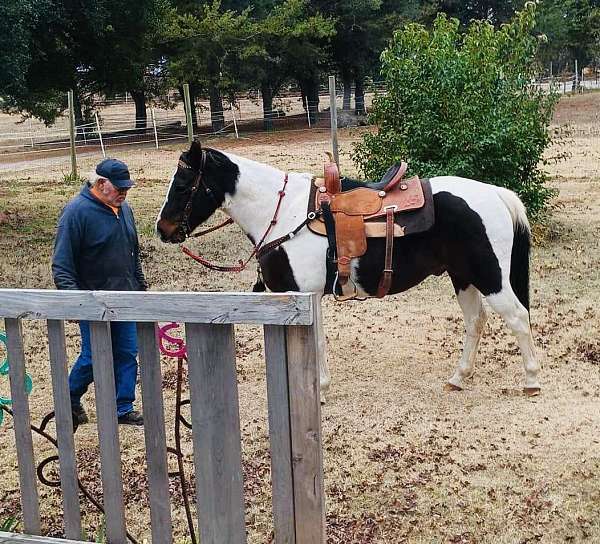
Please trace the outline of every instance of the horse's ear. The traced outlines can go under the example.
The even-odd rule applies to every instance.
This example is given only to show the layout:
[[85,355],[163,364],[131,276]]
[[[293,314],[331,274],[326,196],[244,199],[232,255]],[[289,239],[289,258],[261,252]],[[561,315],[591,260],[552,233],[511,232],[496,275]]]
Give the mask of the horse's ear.
[[188,152],[187,157],[191,166],[196,169],[200,168],[202,160],[202,147],[200,141],[195,138],[192,143]]

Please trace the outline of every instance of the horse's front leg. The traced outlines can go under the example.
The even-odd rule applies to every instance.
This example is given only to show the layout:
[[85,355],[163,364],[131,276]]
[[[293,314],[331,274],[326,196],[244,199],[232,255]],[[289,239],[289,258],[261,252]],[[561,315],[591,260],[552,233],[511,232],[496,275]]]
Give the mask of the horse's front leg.
[[326,338],[323,323],[322,308],[319,308],[317,312],[317,320],[315,324],[317,339],[317,356],[319,368],[320,381],[321,403],[325,405],[326,399],[326,394],[330,386],[331,379],[327,362],[327,353]]

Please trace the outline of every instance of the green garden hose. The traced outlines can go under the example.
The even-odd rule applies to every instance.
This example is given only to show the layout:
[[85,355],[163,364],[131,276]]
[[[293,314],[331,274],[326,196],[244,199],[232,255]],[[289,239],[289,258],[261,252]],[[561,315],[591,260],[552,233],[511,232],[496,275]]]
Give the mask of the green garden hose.
[[[12,400],[10,398],[4,397],[0,395],[0,425],[2,424],[3,420],[4,413],[3,406],[8,406],[12,404]],[[0,364],[0,377],[8,375],[9,371],[9,364],[8,357],[5,357]],[[25,373],[25,389],[27,394],[30,394],[33,386],[32,380],[29,374]],[[6,343],[6,334],[2,331],[0,331],[0,343],[4,344],[6,350],[7,350]]]

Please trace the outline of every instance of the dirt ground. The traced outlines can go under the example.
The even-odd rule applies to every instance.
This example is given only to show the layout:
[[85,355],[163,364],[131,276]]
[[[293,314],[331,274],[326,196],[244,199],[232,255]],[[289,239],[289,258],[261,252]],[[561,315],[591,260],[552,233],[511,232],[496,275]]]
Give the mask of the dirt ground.
[[[476,373],[462,393],[447,393],[442,390],[460,355],[463,332],[462,317],[448,277],[430,278],[409,292],[377,301],[339,304],[330,299],[323,302],[333,384],[322,412],[328,543],[526,543],[600,542],[600,335],[600,184],[599,93],[563,98],[557,113],[557,123],[576,122],[567,143],[548,153],[569,152],[565,161],[547,166],[554,186],[560,191],[553,214],[532,252],[531,319],[542,369],[542,395],[531,399],[521,395],[523,371],[516,343],[499,318],[492,313],[481,344]],[[0,287],[51,288],[50,260],[55,222],[60,209],[79,187],[64,183],[61,169],[49,165],[48,171],[1,172],[0,177]],[[138,219],[146,273],[153,290],[249,290],[254,280],[253,270],[237,275],[216,274],[197,267],[175,247],[161,245],[153,236],[153,223],[180,150],[130,150],[123,154],[139,184],[129,195]],[[249,543],[268,543],[272,529],[265,378],[261,332],[257,327],[236,327],[236,338]],[[329,143],[329,132],[317,130],[232,140],[218,139],[207,144],[287,169],[319,172]],[[128,528],[134,535],[149,537],[142,429],[121,429]],[[35,381],[30,404],[36,422],[53,407],[43,324],[30,322],[25,326],[28,370]],[[10,417],[0,428],[0,520],[19,512],[16,458]],[[211,259],[230,263],[251,252],[248,242],[235,226],[193,246]],[[81,477],[92,490],[100,491],[95,425],[86,425],[75,434]],[[52,534],[62,533],[59,492],[40,487],[44,528]],[[173,422],[175,361],[164,359],[166,420],[170,429]],[[360,138],[361,129],[341,132],[342,170],[348,174],[355,173],[349,155],[352,142]],[[187,542],[182,502],[173,484],[173,509],[179,542]],[[84,503],[84,521],[89,535],[98,534],[100,518]],[[67,325],[70,358],[77,355],[78,337],[76,325]],[[94,423],[96,419],[92,391],[83,399]],[[37,459],[53,451],[35,438]],[[192,471],[191,442],[186,434],[186,465]],[[89,171],[97,159],[83,157],[80,167]],[[0,395],[8,395],[8,380],[0,375]]]

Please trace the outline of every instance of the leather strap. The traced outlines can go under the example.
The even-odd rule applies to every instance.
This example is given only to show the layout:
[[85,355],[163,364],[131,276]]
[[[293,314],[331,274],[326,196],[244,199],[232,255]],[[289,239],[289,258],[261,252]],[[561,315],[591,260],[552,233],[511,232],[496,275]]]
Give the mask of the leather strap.
[[378,286],[377,295],[378,298],[382,298],[387,295],[391,286],[393,272],[392,263],[393,252],[394,232],[394,207],[392,205],[386,209],[386,248],[384,269]]
[[337,266],[337,253],[335,220],[331,211],[329,202],[323,202],[322,207],[322,213],[324,221],[328,243],[326,262],[327,276],[332,278],[331,285],[333,285],[333,279]]

